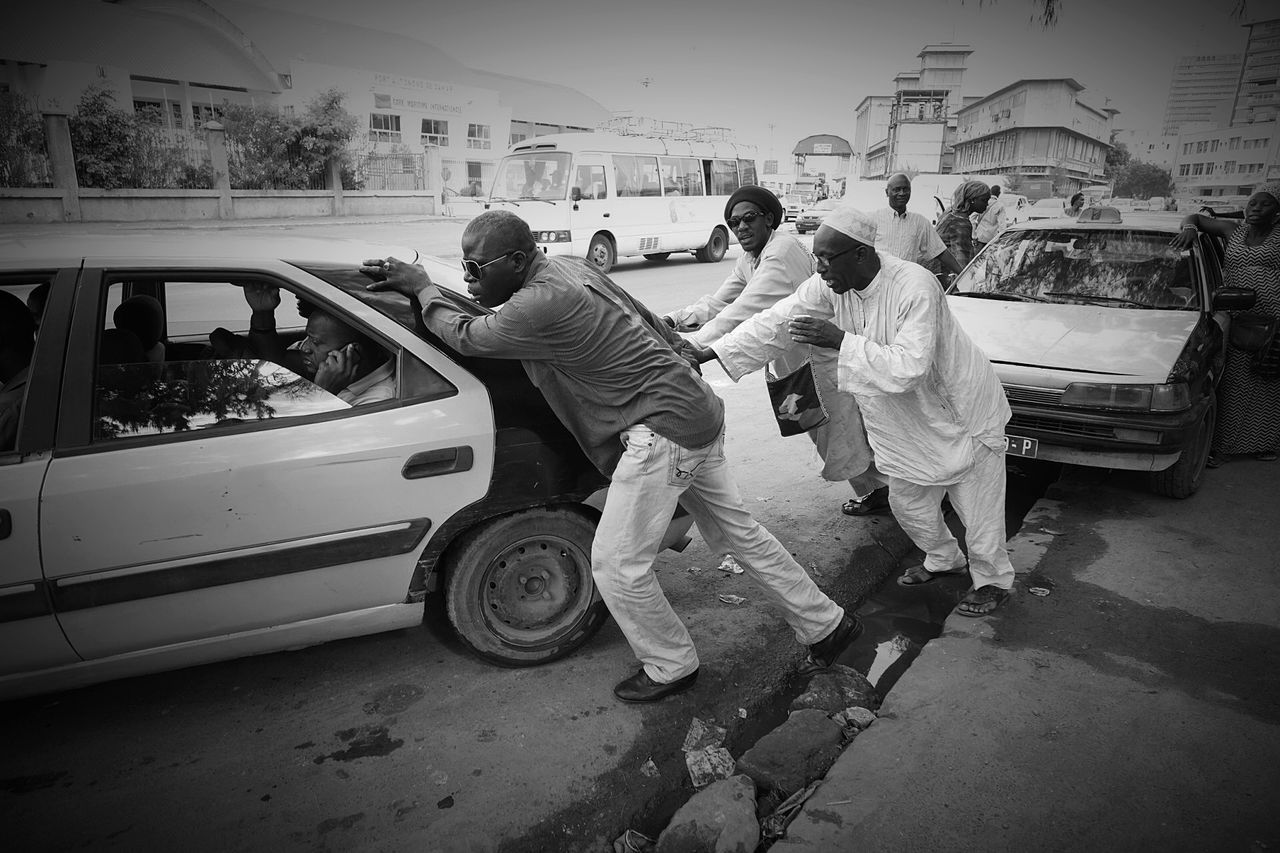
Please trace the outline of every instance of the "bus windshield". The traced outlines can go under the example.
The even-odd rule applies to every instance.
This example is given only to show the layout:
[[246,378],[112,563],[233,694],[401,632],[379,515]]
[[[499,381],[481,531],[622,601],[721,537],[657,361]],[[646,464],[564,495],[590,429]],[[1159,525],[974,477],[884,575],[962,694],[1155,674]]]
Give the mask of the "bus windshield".
[[565,200],[568,195],[570,154],[561,152],[528,152],[508,156],[500,162],[491,193],[493,200],[539,200],[552,201]]

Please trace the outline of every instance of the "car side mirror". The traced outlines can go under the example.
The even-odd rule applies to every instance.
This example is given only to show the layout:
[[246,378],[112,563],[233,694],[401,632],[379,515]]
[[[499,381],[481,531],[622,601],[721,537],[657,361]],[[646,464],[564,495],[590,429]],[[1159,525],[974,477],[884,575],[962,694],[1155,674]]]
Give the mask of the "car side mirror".
[[583,198],[583,196],[581,188],[575,185],[571,190],[571,200],[575,202],[580,202]]
[[1215,292],[1212,299],[1212,310],[1217,311],[1236,311],[1252,309],[1256,301],[1258,295],[1253,288],[1235,287],[1223,287]]

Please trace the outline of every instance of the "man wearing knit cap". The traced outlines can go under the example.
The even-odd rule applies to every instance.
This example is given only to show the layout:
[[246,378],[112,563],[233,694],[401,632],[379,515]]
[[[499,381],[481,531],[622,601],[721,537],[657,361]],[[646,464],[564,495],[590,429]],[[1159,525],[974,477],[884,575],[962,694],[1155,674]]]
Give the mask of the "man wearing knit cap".
[[[777,230],[785,218],[782,204],[772,192],[760,186],[743,186],[731,195],[724,211],[725,221],[738,239],[744,253],[717,291],[663,317],[667,323],[703,347],[711,344],[749,318],[791,294],[814,272],[812,255],[793,235]],[[848,480],[855,496],[844,505],[846,514],[889,513],[886,491],[876,503],[868,500],[879,493],[880,480],[868,471],[872,455],[855,399],[837,388],[835,352],[799,345],[770,362],[768,369],[775,376],[786,376],[811,357],[819,393],[826,405],[828,422],[807,432],[823,462],[822,477],[830,481]],[[865,512],[851,512],[848,507],[869,504]]]
[[972,588],[959,603],[958,612],[968,616],[988,615],[1007,600],[1015,576],[1005,548],[1005,505],[1004,429],[1011,413],[1002,388],[988,359],[971,341],[953,317],[933,276],[924,268],[875,249],[876,225],[870,217],[846,205],[831,212],[815,235],[813,249],[818,271],[795,292],[697,354],[700,362],[716,357],[735,381],[797,342],[838,350],[839,386],[857,397],[878,468],[889,480],[891,506],[899,523],[926,556],[924,564],[910,568],[898,582],[906,587],[929,583],[941,575],[965,573],[965,557],[943,520],[940,499],[947,494],[966,530]]

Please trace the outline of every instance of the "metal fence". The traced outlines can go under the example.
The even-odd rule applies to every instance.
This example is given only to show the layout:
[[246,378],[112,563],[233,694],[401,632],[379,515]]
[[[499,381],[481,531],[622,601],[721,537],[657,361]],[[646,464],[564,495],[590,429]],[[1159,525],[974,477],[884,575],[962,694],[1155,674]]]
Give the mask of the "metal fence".
[[391,154],[363,151],[355,154],[353,158],[353,169],[357,185],[364,190],[395,190],[422,191],[427,189],[425,154],[399,153]]

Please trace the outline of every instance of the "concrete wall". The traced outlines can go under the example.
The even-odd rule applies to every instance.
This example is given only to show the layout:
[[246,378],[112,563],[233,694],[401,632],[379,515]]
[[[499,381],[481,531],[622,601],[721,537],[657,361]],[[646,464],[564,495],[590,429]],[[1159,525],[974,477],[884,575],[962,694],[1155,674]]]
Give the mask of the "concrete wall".
[[74,216],[65,190],[56,188],[0,188],[0,223],[43,223],[73,221],[113,221],[122,222],[215,220],[222,218],[245,220],[272,218],[416,214],[433,215],[439,213],[439,199],[434,193],[347,191],[337,194],[328,190],[306,191],[266,191],[230,190],[230,217],[219,217],[219,190],[118,190],[78,189],[79,217]]

